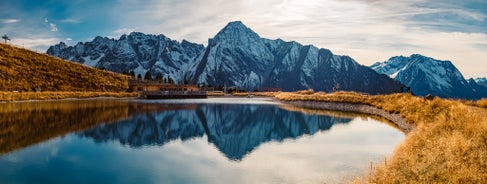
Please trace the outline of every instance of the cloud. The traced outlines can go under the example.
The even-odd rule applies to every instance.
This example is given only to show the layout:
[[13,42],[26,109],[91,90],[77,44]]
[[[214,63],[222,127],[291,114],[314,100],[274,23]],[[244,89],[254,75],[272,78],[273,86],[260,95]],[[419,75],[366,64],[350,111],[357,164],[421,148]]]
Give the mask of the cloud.
[[75,24],[80,23],[80,21],[76,19],[70,18],[66,18],[68,19],[63,19],[58,22],[65,23],[71,23]]
[[58,30],[58,29],[57,25],[53,23],[49,23],[49,20],[46,18],[44,18],[44,23],[49,26],[50,30],[53,32],[57,32]]
[[55,32],[58,31],[57,25],[52,23],[49,24],[50,26],[51,31]]
[[50,30],[54,32],[58,31],[57,25],[52,23],[48,24],[50,25]]
[[128,34],[135,31],[137,28],[122,28],[118,29],[112,32],[114,33],[118,36],[125,34]]
[[3,19],[3,21],[2,22],[6,24],[9,24],[19,22],[22,20],[18,19]]
[[28,48],[34,51],[40,52],[44,52],[48,47],[55,44],[59,42],[59,39],[57,38],[15,38],[11,40],[11,44],[21,47]]

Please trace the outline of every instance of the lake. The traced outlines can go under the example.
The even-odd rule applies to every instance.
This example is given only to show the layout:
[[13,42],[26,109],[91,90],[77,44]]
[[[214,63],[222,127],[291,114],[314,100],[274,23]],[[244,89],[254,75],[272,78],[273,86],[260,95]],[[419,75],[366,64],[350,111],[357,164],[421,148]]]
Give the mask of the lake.
[[210,98],[206,99],[165,100],[113,99],[70,100],[39,102],[5,103],[0,105],[0,183],[264,183],[339,183],[348,178],[365,175],[371,163],[378,164],[392,154],[395,146],[405,138],[405,134],[379,118],[356,114],[302,109],[280,104],[269,98]]

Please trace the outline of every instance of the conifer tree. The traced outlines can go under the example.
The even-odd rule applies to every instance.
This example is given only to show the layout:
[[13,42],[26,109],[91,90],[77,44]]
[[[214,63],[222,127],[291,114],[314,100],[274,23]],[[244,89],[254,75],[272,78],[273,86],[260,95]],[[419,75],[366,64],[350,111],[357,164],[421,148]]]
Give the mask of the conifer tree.
[[163,80],[162,74],[160,73],[158,73],[156,77],[156,80],[160,82]]
[[144,77],[144,80],[152,80],[152,75],[150,71],[147,71]]

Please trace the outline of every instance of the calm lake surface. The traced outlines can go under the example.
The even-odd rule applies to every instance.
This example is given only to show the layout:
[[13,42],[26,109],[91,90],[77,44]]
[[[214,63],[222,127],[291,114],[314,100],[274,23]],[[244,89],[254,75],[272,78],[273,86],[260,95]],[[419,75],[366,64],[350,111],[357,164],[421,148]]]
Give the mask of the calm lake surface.
[[386,157],[391,155],[396,145],[404,139],[404,133],[387,124],[368,117],[342,113],[310,111],[282,105],[267,98],[210,98],[194,100],[125,100],[107,99],[40,102],[6,103],[0,105],[0,183],[325,183],[338,183],[347,178],[363,175],[370,166],[370,162],[380,162]]

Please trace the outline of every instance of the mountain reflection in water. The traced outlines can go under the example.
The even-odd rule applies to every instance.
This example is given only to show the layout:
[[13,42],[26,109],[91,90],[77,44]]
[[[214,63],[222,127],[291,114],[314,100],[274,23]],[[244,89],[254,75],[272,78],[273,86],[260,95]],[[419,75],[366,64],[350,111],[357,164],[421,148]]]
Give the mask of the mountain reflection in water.
[[161,146],[173,140],[185,140],[204,136],[208,137],[208,142],[212,143],[228,158],[232,160],[240,160],[261,144],[270,141],[281,141],[288,138],[296,138],[305,135],[311,135],[319,131],[328,130],[335,124],[349,123],[352,119],[344,118],[340,118],[318,115],[308,115],[297,112],[290,112],[273,105],[211,104],[200,104],[191,109],[167,110],[140,114],[116,123],[103,125],[80,132],[79,136],[92,138],[97,142],[118,141],[122,144],[137,148],[138,147],[156,145]]
[[222,183],[340,183],[345,178],[363,175],[365,169],[370,167],[370,162],[379,163],[385,156],[390,155],[395,145],[404,139],[404,134],[392,127],[374,120],[373,116],[305,109],[279,104],[268,98],[209,98],[205,99],[166,100],[112,99],[74,100],[43,102],[0,103],[0,183],[210,183],[215,184]]

